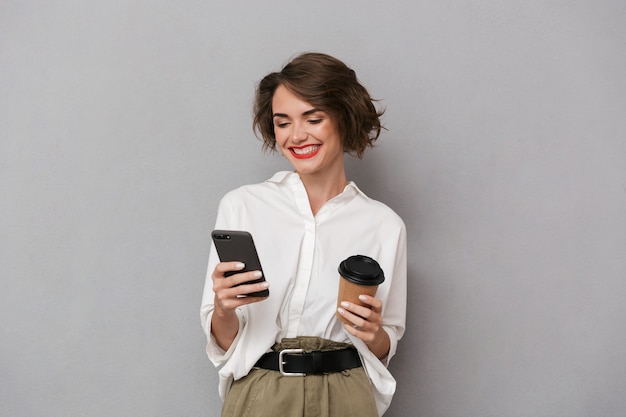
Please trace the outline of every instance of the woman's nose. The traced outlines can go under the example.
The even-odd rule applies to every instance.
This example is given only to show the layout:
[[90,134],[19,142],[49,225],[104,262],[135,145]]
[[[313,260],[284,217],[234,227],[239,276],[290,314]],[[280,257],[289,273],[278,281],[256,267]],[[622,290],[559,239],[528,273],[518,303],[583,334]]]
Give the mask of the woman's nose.
[[302,142],[306,140],[308,136],[308,134],[306,130],[306,127],[301,123],[294,123],[292,133],[292,141],[297,142]]

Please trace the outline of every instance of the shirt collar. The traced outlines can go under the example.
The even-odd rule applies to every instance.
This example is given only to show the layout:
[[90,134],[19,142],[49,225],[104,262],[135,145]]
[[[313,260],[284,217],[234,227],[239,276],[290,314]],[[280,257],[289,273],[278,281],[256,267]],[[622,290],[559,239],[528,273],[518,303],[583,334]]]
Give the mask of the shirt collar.
[[[267,182],[291,184],[301,183],[301,179],[297,173],[292,171],[279,171],[266,181]],[[354,195],[358,194],[367,199],[367,197],[358,187],[353,181],[349,181],[344,189],[343,193],[334,198],[341,200],[343,196],[347,198],[353,197]]]
[[282,183],[293,183],[300,182],[300,178],[298,174],[294,172],[290,171],[279,171],[265,182]]

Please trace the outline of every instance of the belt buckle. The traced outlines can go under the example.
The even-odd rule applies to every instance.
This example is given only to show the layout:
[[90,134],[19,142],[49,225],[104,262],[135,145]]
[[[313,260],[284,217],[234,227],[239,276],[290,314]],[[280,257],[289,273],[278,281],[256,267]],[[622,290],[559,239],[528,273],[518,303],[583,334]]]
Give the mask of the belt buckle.
[[284,370],[284,366],[286,363],[284,360],[284,355],[287,354],[300,354],[304,353],[304,349],[284,349],[279,352],[279,359],[278,364],[281,375],[286,376],[306,376],[306,374],[302,373],[293,373],[287,372]]

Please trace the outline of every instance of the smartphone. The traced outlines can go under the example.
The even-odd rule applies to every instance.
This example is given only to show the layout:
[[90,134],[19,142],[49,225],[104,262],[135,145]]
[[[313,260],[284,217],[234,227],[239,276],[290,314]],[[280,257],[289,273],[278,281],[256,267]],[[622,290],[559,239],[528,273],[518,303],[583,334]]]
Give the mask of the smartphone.
[[[250,233],[246,231],[224,230],[212,230],[212,239],[215,245],[220,261],[225,262],[235,261],[242,262],[246,265],[242,270],[236,271],[232,271],[225,273],[225,277],[237,273],[258,270],[263,272],[253,239]],[[270,291],[266,289],[261,291],[245,294],[245,296],[260,297],[267,297]],[[246,284],[258,283],[265,281],[264,273],[261,278],[244,283]]]

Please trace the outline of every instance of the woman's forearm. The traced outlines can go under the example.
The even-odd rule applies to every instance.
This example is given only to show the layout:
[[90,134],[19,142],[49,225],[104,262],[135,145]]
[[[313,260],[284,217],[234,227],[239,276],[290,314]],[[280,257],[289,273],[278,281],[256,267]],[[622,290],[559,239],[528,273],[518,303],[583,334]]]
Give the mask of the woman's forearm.
[[239,325],[239,320],[237,315],[233,310],[227,313],[223,312],[218,312],[216,308],[212,314],[211,323],[211,333],[214,337],[219,347],[225,351],[229,349],[238,333]]

